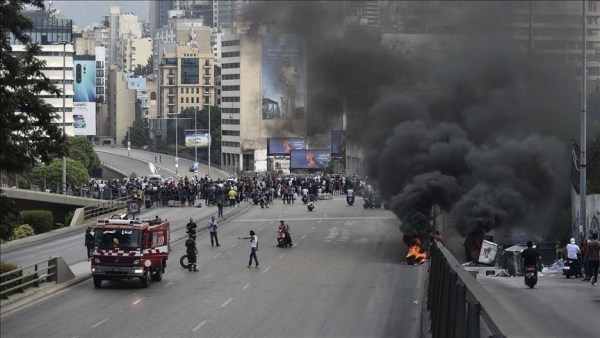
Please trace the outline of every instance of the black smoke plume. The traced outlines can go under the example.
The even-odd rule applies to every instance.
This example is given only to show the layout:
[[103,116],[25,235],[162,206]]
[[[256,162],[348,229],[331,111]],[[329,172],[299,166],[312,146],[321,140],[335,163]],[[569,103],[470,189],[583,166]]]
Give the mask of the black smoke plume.
[[[414,44],[407,48],[387,45],[379,32],[349,21],[343,2],[267,2],[252,2],[247,12],[249,20],[277,27],[277,32],[303,35],[309,49],[308,77],[309,113],[308,133],[324,126],[334,129],[343,109],[348,112],[348,151],[362,154],[368,176],[401,221],[401,231],[412,236],[426,236],[431,230],[431,208],[437,206],[451,214],[460,235],[481,235],[493,229],[525,229],[533,232],[554,218],[560,209],[556,203],[569,193],[569,140],[578,136],[578,93],[575,82],[571,81],[574,68],[563,59],[552,58],[548,62],[534,50],[532,54],[527,53],[527,46],[511,37],[515,17],[510,7],[520,2],[381,2],[383,6],[401,6],[394,11],[381,9],[381,23],[393,19],[394,13],[407,16],[402,23],[413,22],[444,26],[447,36],[439,39],[427,53],[420,52],[421,46]],[[436,44],[452,45],[452,52],[436,54]],[[428,29],[416,27],[417,33],[427,33]]]

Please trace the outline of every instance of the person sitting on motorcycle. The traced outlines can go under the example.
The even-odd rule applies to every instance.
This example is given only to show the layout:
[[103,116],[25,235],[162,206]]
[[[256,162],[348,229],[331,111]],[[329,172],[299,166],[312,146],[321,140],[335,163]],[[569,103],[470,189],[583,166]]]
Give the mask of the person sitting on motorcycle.
[[289,225],[284,222],[284,220],[280,220],[280,224],[278,230],[279,233],[284,233],[285,239],[285,241],[291,246],[289,247],[293,247],[293,245],[290,233],[290,229]]
[[538,263],[541,262],[541,256],[539,252],[535,249],[533,249],[533,245],[532,241],[528,241],[527,244],[527,249],[523,250],[521,254],[521,259],[524,263],[523,266],[524,268],[528,266],[534,266],[536,270],[536,275],[537,277]]
[[352,186],[350,185],[346,191],[347,201],[349,201],[349,200],[354,198],[354,191]]
[[566,248],[567,252],[567,258],[572,261],[577,273],[576,277],[583,277],[581,273],[581,270],[578,257],[581,253],[579,246],[577,246],[574,238],[570,238],[570,244],[567,244]]

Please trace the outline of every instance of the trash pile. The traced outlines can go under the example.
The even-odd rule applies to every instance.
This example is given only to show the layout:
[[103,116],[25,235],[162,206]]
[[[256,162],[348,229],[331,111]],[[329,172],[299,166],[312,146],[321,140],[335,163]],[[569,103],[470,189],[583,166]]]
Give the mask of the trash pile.
[[544,270],[555,271],[557,271],[562,272],[564,265],[564,259],[561,258],[555,262],[549,267],[545,267]]

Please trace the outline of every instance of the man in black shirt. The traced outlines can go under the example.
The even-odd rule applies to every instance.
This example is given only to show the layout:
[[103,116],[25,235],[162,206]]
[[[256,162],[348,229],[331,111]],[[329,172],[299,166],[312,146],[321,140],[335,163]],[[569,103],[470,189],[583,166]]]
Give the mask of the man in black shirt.
[[541,261],[541,257],[539,253],[536,249],[533,249],[533,245],[532,241],[528,241],[527,244],[527,249],[523,250],[521,254],[521,258],[524,264],[524,267],[529,266],[535,266],[537,271],[537,269],[539,260],[540,261]]
[[190,222],[186,225],[186,230],[188,234],[188,235],[193,236],[194,241],[196,238],[196,233],[197,225],[194,221],[193,223],[193,218],[190,218]]
[[196,267],[196,263],[198,250],[197,249],[196,244],[193,238],[193,235],[190,234],[188,239],[187,239],[185,243],[187,256],[188,256],[188,270],[191,271],[198,271]]

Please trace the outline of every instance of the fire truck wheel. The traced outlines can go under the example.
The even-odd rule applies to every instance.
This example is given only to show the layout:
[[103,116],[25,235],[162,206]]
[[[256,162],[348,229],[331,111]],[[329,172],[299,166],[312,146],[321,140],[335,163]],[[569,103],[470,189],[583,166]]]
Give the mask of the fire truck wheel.
[[140,277],[140,280],[143,288],[148,288],[151,282],[152,277],[150,268],[146,272],[145,277]]
[[95,288],[100,288],[102,283],[102,278],[98,276],[94,276],[93,279],[94,284]]
[[162,263],[158,263],[156,267],[155,268],[155,272],[153,276],[154,281],[159,282],[162,280],[162,276],[163,272]]

